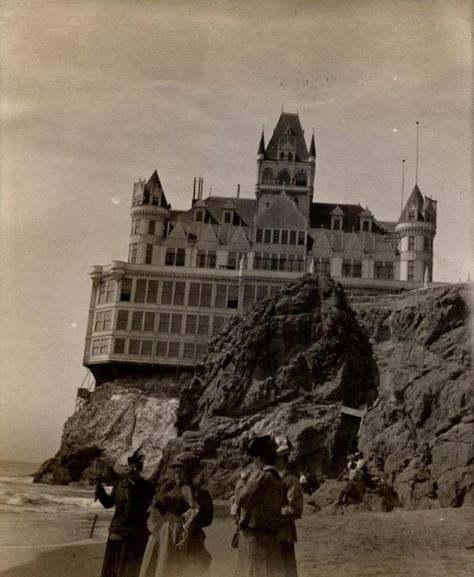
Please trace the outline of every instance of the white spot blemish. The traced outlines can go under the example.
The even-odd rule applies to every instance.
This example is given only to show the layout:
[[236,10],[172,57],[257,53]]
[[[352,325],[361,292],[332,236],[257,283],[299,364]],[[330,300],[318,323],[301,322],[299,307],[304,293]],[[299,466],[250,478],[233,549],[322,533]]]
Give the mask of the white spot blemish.
[[391,130],[395,133],[399,131],[395,128],[394,128]]
[[113,197],[112,200],[113,204],[120,204],[121,200],[119,197]]
[[76,322],[73,322],[69,325],[73,328],[77,328],[77,326],[78,326]]

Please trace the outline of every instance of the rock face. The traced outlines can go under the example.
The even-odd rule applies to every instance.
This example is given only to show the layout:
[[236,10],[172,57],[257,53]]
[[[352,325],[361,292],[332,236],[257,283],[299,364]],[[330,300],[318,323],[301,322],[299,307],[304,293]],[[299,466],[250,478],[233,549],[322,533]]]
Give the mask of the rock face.
[[469,306],[471,295],[468,285],[452,285],[415,291],[402,295],[369,299],[353,304],[359,320],[369,336],[379,372],[379,384],[378,399],[366,414],[359,444],[367,455],[381,455],[385,461],[385,472],[395,489],[402,504],[411,508],[474,505],[474,372],[472,366],[472,341],[470,337]]
[[118,457],[125,452],[142,446],[146,456],[144,470],[145,476],[151,476],[156,469],[165,447],[170,439],[176,436],[175,422],[178,403],[178,388],[171,378],[157,378],[147,380],[141,379],[136,380],[124,379],[101,385],[92,393],[90,401],[65,422],[60,450],[54,458],[45,462],[35,475],[35,481],[65,484],[70,482],[90,479],[100,474],[106,480],[113,480],[113,465]]
[[357,407],[374,401],[377,395],[378,373],[369,340],[357,322],[353,312],[347,303],[341,286],[327,277],[306,277],[284,288],[273,297],[262,301],[243,317],[230,320],[221,335],[212,342],[204,364],[196,369],[196,376],[181,393],[177,424],[181,437],[169,445],[163,464],[164,472],[172,455],[182,449],[195,451],[201,455],[204,465],[203,474],[211,491],[217,496],[229,495],[233,485],[233,476],[243,463],[242,440],[250,435],[266,432],[287,435],[294,447],[297,466],[309,470],[320,470],[328,474],[338,473],[344,465],[347,449],[355,449],[359,420],[341,413],[341,406]]

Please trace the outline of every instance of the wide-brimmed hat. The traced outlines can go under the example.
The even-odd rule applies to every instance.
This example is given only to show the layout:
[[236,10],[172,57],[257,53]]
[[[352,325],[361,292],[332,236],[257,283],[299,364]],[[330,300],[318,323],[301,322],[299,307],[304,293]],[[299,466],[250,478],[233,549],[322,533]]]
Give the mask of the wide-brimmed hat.
[[290,442],[287,437],[283,436],[279,436],[275,437],[276,448],[276,452],[278,456],[282,456],[287,455],[291,452],[292,447]]
[[143,466],[144,456],[141,452],[141,446],[137,450],[130,450],[123,453],[116,461],[114,465],[114,471],[118,474],[125,474],[129,473],[132,469]]
[[246,451],[249,456],[254,457],[261,457],[276,456],[276,443],[271,435],[264,435],[253,438],[248,445]]

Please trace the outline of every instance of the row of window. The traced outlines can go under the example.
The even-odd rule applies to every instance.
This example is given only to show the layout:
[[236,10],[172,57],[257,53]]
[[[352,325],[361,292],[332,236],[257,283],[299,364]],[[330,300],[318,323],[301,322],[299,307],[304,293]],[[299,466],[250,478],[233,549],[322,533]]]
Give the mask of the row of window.
[[156,220],[150,220],[132,219],[131,230],[131,235],[146,234],[155,235],[156,229]]
[[297,272],[304,272],[306,263],[304,256],[281,254],[258,253],[257,251],[254,260],[254,269],[257,270],[292,271]]
[[394,279],[394,263],[391,261],[375,261],[374,266],[374,278],[379,279],[385,279],[387,280]]
[[[138,253],[138,243],[132,243],[129,245],[129,249],[128,262],[132,264],[137,263]],[[144,264],[152,264],[153,252],[153,244],[146,244]]]
[[[114,338],[113,343],[112,350],[114,354],[120,354],[137,355],[150,357],[154,356],[158,357],[179,358],[194,360],[202,357],[206,353],[207,345],[203,343],[186,342],[182,343],[177,341],[159,341],[135,339]],[[98,339],[93,339],[91,345],[91,356],[110,354],[111,348],[111,342],[109,338],[102,338]]]
[[[423,241],[423,251],[426,252],[430,252],[432,249],[432,238],[428,236],[424,236]],[[410,235],[409,237],[408,235],[408,251],[412,251],[416,250],[415,240],[415,236]]]
[[[115,330],[125,330],[143,332],[151,332],[196,335],[196,334],[208,336],[218,334],[221,330],[227,318],[223,316],[216,316],[189,314],[141,311],[118,310],[115,325]],[[112,329],[112,321],[113,311],[110,310],[96,312],[94,327],[94,332],[104,332]]]
[[[277,176],[276,176],[271,168],[264,168],[262,175],[262,184],[275,184],[289,186],[293,184],[300,186],[307,186],[307,176],[305,172],[301,171],[296,174],[294,179],[292,179],[288,171],[284,170],[279,172]],[[292,153],[288,151],[286,159],[290,161],[294,160]],[[281,159],[285,159],[285,153],[281,152],[280,157]]]
[[289,230],[262,228],[257,228],[256,233],[255,242],[259,243],[291,245],[299,245],[304,246],[305,242],[305,231]]

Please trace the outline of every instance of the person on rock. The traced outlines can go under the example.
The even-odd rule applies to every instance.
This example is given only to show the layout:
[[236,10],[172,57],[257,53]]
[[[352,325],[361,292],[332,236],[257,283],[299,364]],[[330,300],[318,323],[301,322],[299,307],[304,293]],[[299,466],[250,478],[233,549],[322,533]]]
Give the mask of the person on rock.
[[106,491],[102,485],[101,480],[97,481],[95,493],[96,497],[105,508],[111,508],[115,506],[115,511],[109,530],[102,570],[101,577],[138,577],[143,555],[148,540],[147,519],[147,511],[153,496],[153,486],[141,476],[144,458],[139,449],[130,456],[124,455],[116,463],[114,467],[118,477],[110,495]]
[[295,545],[297,538],[295,520],[301,518],[303,511],[303,491],[298,478],[289,472],[289,462],[291,450],[291,445],[286,437],[276,437],[277,455],[275,465],[278,470],[284,485],[285,495],[285,502],[280,512],[281,516],[279,530],[280,549],[285,577],[297,577],[297,568],[295,550]]
[[239,529],[238,544],[238,556],[235,577],[283,577],[284,573],[280,549],[279,528],[280,514],[285,502],[285,492],[284,485],[278,472],[274,465],[277,456],[275,440],[269,435],[265,435],[254,438],[247,447],[247,455],[251,457],[253,470],[245,481],[236,486],[235,499],[238,509],[238,525]]
[[197,458],[189,452],[183,452],[174,459],[171,465],[176,480],[173,485],[158,485],[154,500],[150,510],[149,526],[151,533],[144,556],[139,577],[209,577],[211,557],[205,546],[206,536],[202,528],[211,525],[213,518],[213,504],[209,493],[195,484],[194,479],[199,463]]

